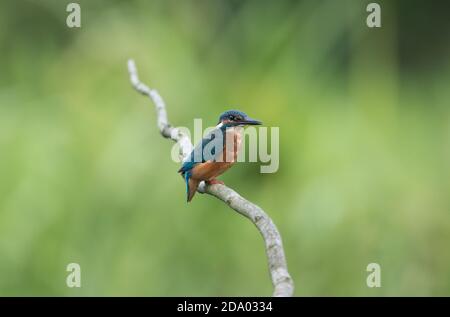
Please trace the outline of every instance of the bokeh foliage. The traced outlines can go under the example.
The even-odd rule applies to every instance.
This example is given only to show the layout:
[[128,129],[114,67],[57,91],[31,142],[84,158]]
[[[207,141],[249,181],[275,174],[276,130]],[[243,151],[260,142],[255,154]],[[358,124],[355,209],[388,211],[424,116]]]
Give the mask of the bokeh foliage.
[[[170,160],[171,143],[161,138],[156,128],[153,104],[130,88],[126,70],[126,59],[135,58],[143,81],[158,89],[167,102],[171,122],[192,128],[194,117],[214,125],[223,109],[239,108],[271,126],[280,126],[280,170],[275,174],[260,174],[258,163],[244,163],[236,166],[221,178],[247,198],[263,207],[272,217],[283,235],[290,271],[296,283],[296,295],[450,295],[450,106],[449,23],[444,1],[378,1],[382,7],[382,29],[370,29],[365,26],[367,1],[354,0],[262,1],[257,0],[81,1],[83,27],[71,30],[65,26],[67,0],[0,1],[0,295],[151,295],[270,295],[271,289],[262,241],[254,226],[214,198],[198,194],[190,205],[185,204],[184,185],[176,172],[178,165]],[[67,263],[78,262],[82,269],[82,288],[69,290],[65,284]],[[372,261],[382,266],[382,288],[367,289],[365,267]]]

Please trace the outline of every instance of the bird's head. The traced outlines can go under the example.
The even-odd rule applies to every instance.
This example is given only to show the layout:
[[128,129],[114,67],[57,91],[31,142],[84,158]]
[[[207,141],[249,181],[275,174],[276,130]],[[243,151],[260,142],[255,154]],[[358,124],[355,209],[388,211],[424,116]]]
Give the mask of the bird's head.
[[262,123],[261,121],[250,118],[247,114],[241,111],[235,110],[230,110],[221,114],[219,118],[219,125],[227,127],[241,126],[254,125],[261,125]]

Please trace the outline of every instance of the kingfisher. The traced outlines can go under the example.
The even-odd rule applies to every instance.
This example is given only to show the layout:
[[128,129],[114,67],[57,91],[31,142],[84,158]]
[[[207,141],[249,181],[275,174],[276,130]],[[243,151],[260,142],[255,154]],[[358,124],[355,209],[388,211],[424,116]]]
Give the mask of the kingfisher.
[[261,121],[250,118],[246,113],[236,110],[229,110],[220,115],[217,126],[198,143],[184,162],[178,171],[185,180],[186,186],[187,202],[191,201],[196,192],[200,182],[204,181],[208,184],[223,184],[223,182],[215,178],[227,171],[236,161],[238,153],[241,147],[243,130],[245,126],[254,125],[262,125]]

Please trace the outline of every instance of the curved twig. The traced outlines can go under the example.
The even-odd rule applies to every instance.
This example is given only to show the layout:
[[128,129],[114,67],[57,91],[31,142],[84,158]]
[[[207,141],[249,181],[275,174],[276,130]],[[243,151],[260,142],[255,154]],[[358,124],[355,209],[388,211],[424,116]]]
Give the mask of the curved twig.
[[[233,190],[222,184],[206,185],[203,181],[199,188],[199,192],[206,193],[211,195],[223,201],[233,209],[253,222],[264,238],[266,254],[268,259],[269,269],[274,289],[273,296],[284,297],[292,296],[294,289],[294,283],[288,272],[286,260],[282,243],[281,237],[275,225],[269,216],[258,206],[245,199]],[[151,89],[139,80],[136,67],[133,60],[128,60],[128,69],[132,85],[140,93],[149,97],[155,105],[157,116],[158,127],[163,137],[168,138],[178,143],[180,148],[180,158],[184,159],[189,155],[193,147],[189,137],[176,128],[170,125],[168,119],[165,104],[162,98],[155,89]]]

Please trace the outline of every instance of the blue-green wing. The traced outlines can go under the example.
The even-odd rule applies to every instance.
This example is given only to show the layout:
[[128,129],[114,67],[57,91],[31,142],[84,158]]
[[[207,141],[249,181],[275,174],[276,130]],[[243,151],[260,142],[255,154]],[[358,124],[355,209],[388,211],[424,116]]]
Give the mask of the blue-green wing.
[[[221,129],[214,129],[205,137],[199,142],[190,154],[187,160],[184,161],[182,167],[177,172],[184,174],[188,172],[197,164],[205,162],[209,160],[214,160],[215,156],[223,149],[223,144],[224,134]],[[210,151],[206,151],[209,153],[205,153],[204,148],[209,145],[211,145]],[[217,136],[222,135],[222,140]],[[211,144],[211,142],[216,142],[215,144]],[[216,150],[220,148],[220,151]]]

